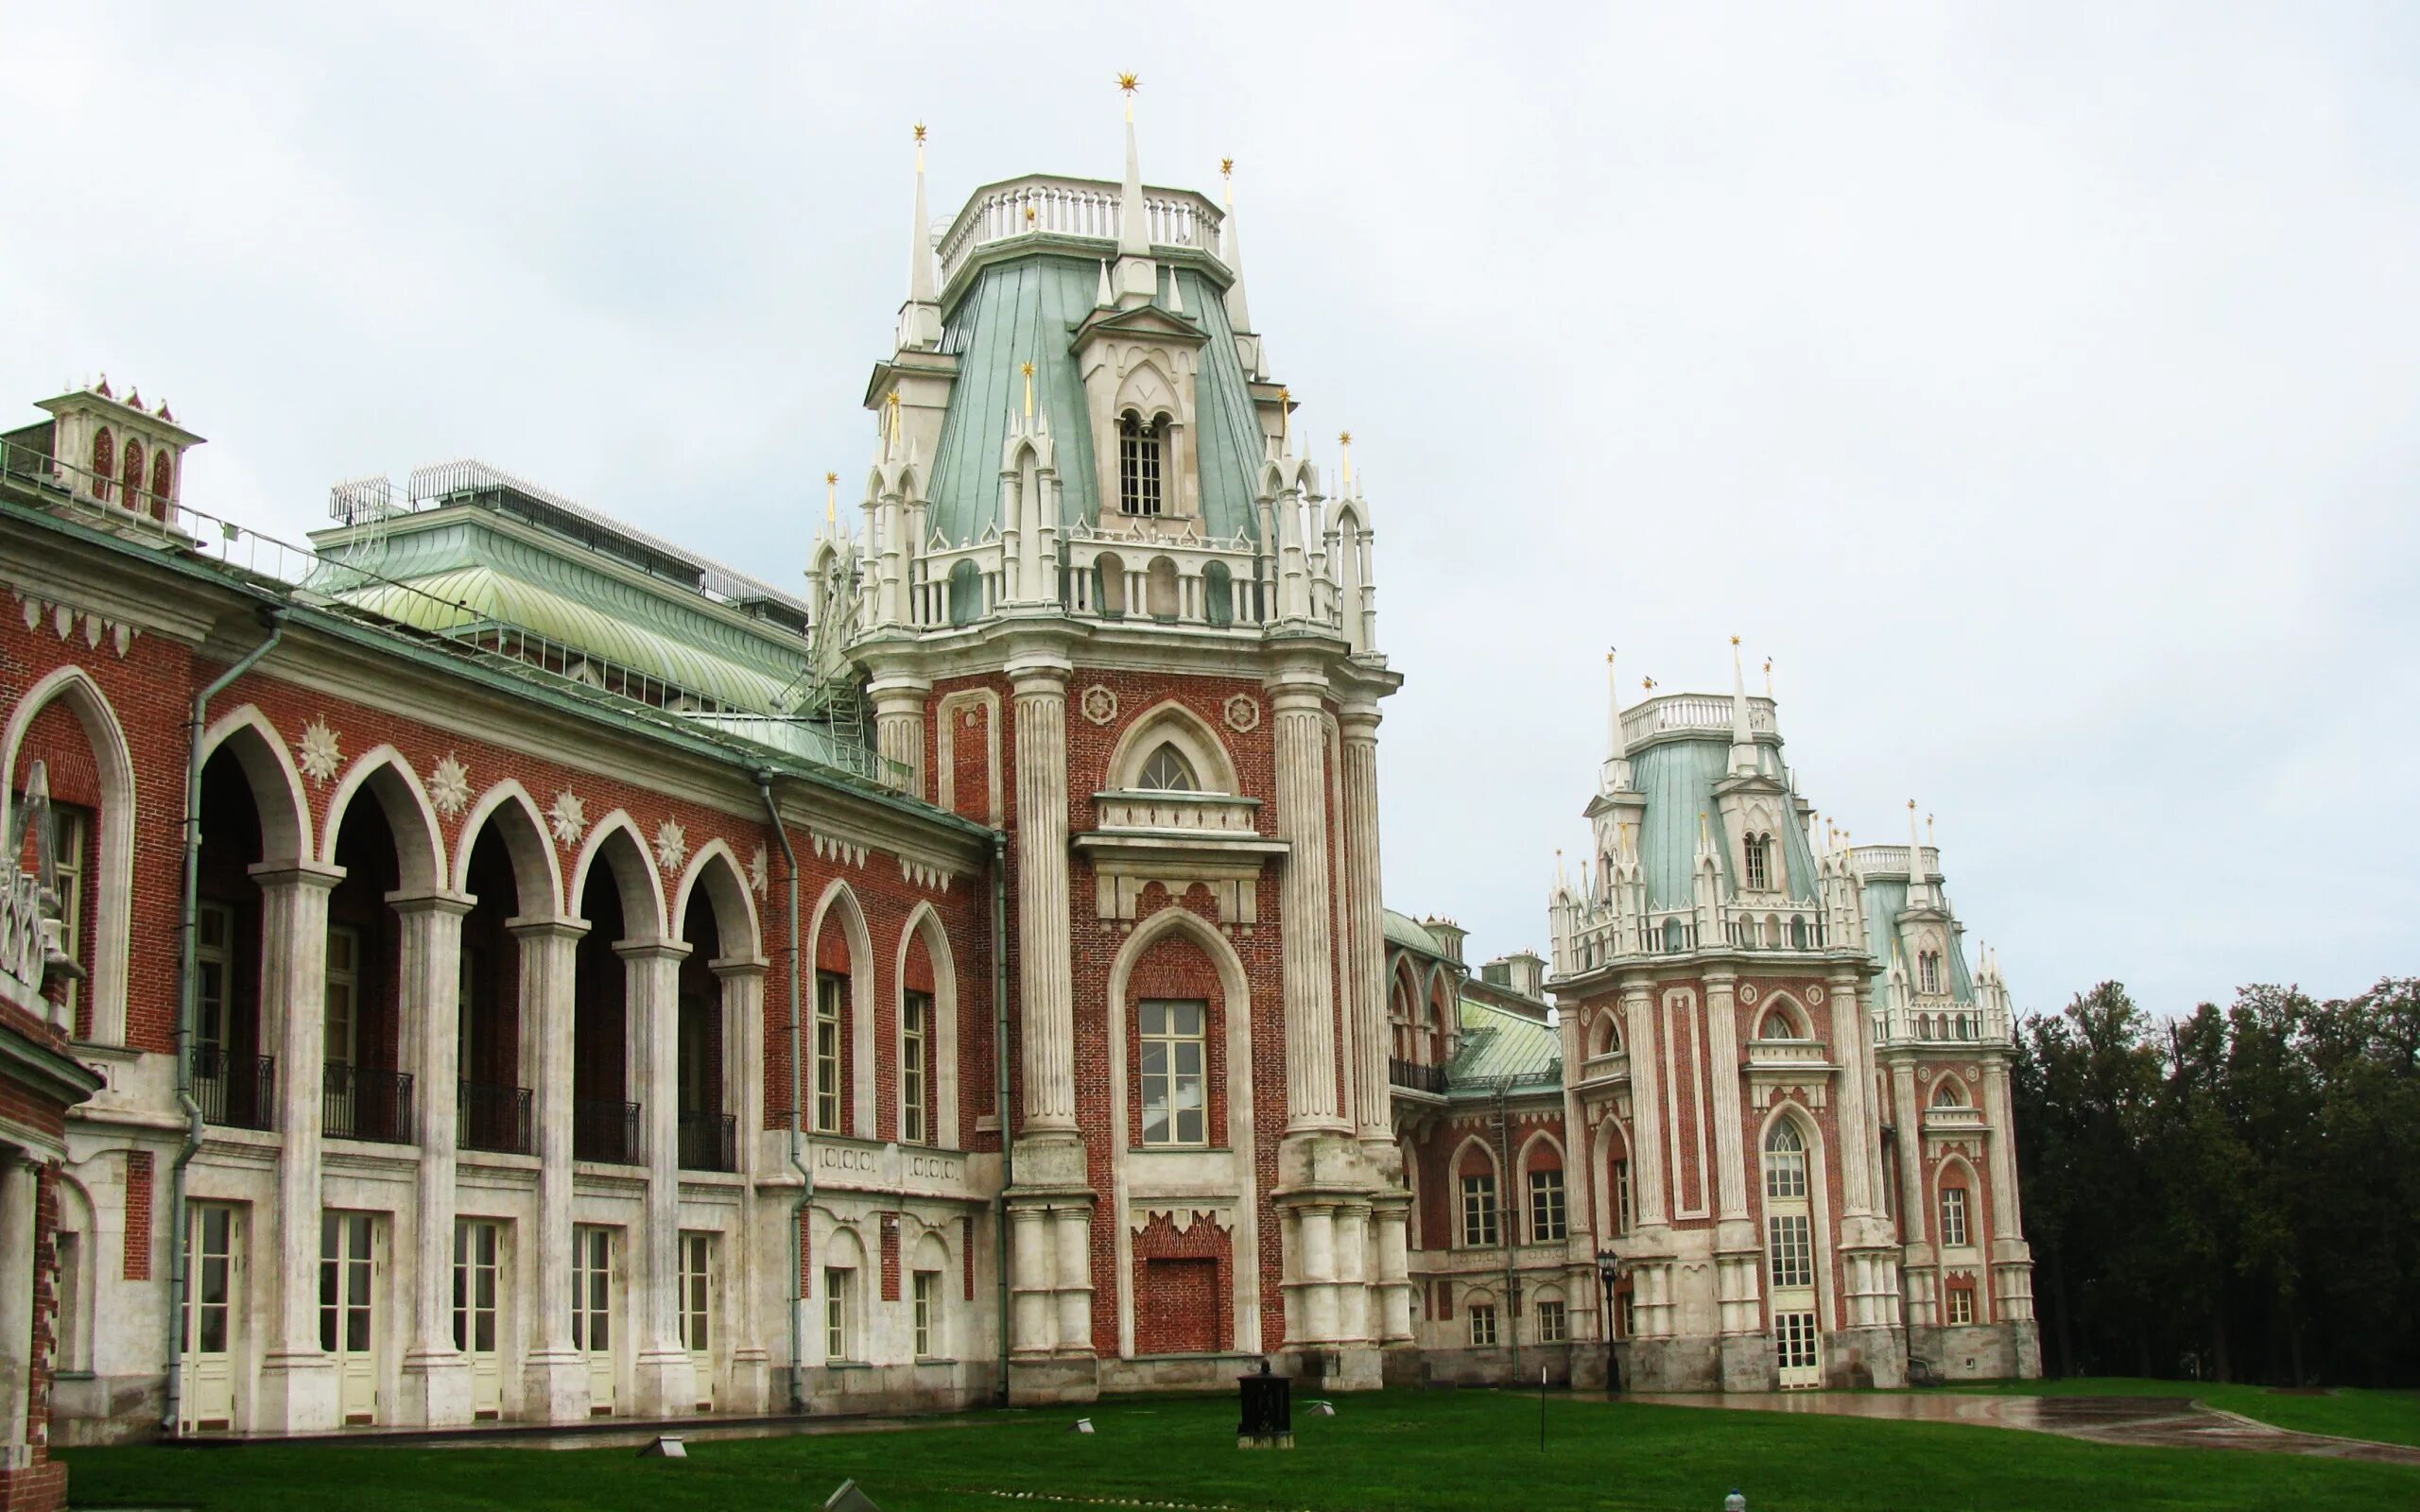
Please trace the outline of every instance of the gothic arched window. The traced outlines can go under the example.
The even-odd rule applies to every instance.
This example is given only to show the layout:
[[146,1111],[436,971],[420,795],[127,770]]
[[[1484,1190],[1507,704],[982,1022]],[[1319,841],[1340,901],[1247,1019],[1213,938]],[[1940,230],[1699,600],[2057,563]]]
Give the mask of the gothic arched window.
[[1938,952],[1923,951],[1918,954],[1919,990],[1929,995],[1942,992],[1941,976],[1941,956]]
[[163,446],[155,450],[152,455],[149,479],[149,491],[152,496],[152,511],[164,520],[169,514],[168,502],[172,496],[172,463],[169,452]]
[[1147,758],[1139,773],[1138,787],[1144,790],[1180,792],[1199,791],[1199,783],[1191,765],[1171,741],[1161,745]]
[[142,495],[146,468],[145,453],[138,438],[130,438],[124,449],[121,468],[122,483],[121,505],[130,510],[141,510],[144,507]]
[[1147,421],[1130,409],[1119,421],[1119,495],[1121,511],[1127,514],[1157,516],[1163,512],[1162,489],[1165,428],[1157,419]]
[[1745,843],[1745,887],[1750,890],[1766,891],[1771,885],[1771,854],[1772,837],[1768,833],[1747,836]]
[[955,627],[971,624],[983,613],[981,576],[977,564],[972,559],[962,559],[950,570],[947,580],[947,603],[949,623]]
[[115,448],[112,434],[107,426],[97,428],[94,437],[91,455],[92,490],[95,497],[105,502],[110,498],[114,474]]
[[1937,1108],[1962,1108],[1967,1106],[1963,1089],[1954,1078],[1945,1076],[1938,1085],[1933,1099],[1933,1105]]
[[1776,1201],[1806,1199],[1807,1194],[1807,1161],[1804,1140],[1795,1123],[1785,1116],[1774,1124],[1766,1141],[1764,1166],[1768,1199]]

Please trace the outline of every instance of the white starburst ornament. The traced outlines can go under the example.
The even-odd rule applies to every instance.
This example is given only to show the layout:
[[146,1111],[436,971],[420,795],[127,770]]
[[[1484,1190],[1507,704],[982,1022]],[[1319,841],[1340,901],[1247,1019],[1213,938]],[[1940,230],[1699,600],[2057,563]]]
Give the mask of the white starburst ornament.
[[548,815],[550,827],[558,844],[567,846],[578,842],[585,828],[584,806],[581,800],[567,788],[558,794]]
[[769,861],[767,850],[761,845],[754,850],[749,864],[749,874],[752,891],[761,897],[767,892],[769,882]]
[[427,784],[430,800],[436,809],[448,819],[457,816],[467,807],[470,798],[467,769],[455,754],[449,752],[430,772]]
[[676,871],[687,855],[688,848],[683,829],[677,821],[666,819],[660,825],[655,837],[654,850],[661,868],[667,872]]
[[304,773],[316,782],[324,783],[336,774],[341,759],[337,734],[320,718],[316,717],[303,732],[298,748],[300,765]]

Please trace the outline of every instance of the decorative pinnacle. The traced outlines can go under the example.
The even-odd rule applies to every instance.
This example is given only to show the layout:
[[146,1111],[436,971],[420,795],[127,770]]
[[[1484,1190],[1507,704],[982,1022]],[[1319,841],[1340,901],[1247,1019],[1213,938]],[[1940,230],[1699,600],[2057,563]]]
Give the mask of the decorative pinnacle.
[[1221,158],[1220,170],[1222,178],[1231,178],[1236,159],[1230,156]]
[[1121,72],[1117,77],[1118,87],[1125,96],[1125,119],[1130,126],[1132,122],[1132,97],[1140,83],[1139,75],[1132,72]]
[[1650,675],[1642,679],[1642,688],[1647,694],[1651,695],[1656,685],[1656,680]]
[[1032,381],[1035,369],[1031,361],[1026,361],[1020,366],[1024,381],[1024,413],[1027,420],[1031,421],[1033,414],[1033,387]]
[[1741,643],[1741,638],[1737,634],[1730,636],[1730,644],[1737,648]]
[[1027,205],[1024,209],[1024,216],[1028,232],[1036,229],[1038,218],[1037,209],[1031,205]]
[[927,135],[927,126],[919,120],[912,128],[913,139],[916,144],[921,145],[926,141]]

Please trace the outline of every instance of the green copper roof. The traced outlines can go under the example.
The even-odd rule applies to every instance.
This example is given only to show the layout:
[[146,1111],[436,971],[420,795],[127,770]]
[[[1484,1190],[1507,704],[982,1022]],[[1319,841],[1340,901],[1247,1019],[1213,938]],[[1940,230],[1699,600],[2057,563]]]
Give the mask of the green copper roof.
[[[1892,963],[1893,945],[1898,936],[1897,922],[1907,904],[1909,883],[1904,879],[1868,879],[1864,884],[1862,898],[1871,953],[1878,970],[1887,971]],[[1950,932],[1949,958],[1951,995],[1958,1004],[1972,1004],[1975,1000],[1974,985],[1963,953],[1962,938],[1954,928]]]
[[1509,1080],[1523,1085],[1544,1085],[1561,1078],[1560,1032],[1534,1019],[1466,996],[1460,1001],[1461,1042],[1447,1069],[1448,1089],[1454,1094],[1492,1091],[1496,1085]]
[[[1000,467],[1011,412],[1023,405],[1023,363],[1034,363],[1035,401],[1053,435],[1064,522],[1098,521],[1101,507],[1089,411],[1071,342],[1078,328],[1095,310],[1100,269],[1098,261],[1038,252],[986,267],[944,319],[943,350],[959,355],[959,367],[927,483],[931,528],[953,545],[978,539],[997,519]],[[1217,539],[1256,535],[1255,474],[1265,448],[1218,284],[1194,267],[1162,267],[1157,303],[1165,310],[1172,278],[1181,289],[1184,318],[1204,332],[1195,387],[1200,412],[1195,434],[1205,530]]]
[[[1639,840],[1651,909],[1681,908],[1695,902],[1692,876],[1699,844],[1699,814],[1704,814],[1729,884],[1737,885],[1724,817],[1715,801],[1713,788],[1728,775],[1730,745],[1727,731],[1717,738],[1660,741],[1631,756],[1634,784],[1648,799]],[[1815,900],[1817,869],[1806,836],[1793,817],[1779,828],[1789,897],[1805,902]],[[1785,773],[1777,751],[1760,743],[1758,755],[1765,774],[1781,780]]]
[[1442,945],[1426,928],[1408,916],[1391,909],[1384,909],[1383,914],[1383,936],[1390,942],[1442,958],[1447,955]]
[[704,606],[682,603],[677,588],[659,592],[599,569],[572,556],[496,526],[490,516],[467,511],[450,522],[399,532],[387,541],[338,543],[330,549],[390,580],[345,584],[340,568],[324,575],[312,585],[352,606],[425,631],[458,635],[487,625],[505,626],[656,679],[735,709],[769,713],[804,662],[804,644],[774,627],[760,630],[732,622]]

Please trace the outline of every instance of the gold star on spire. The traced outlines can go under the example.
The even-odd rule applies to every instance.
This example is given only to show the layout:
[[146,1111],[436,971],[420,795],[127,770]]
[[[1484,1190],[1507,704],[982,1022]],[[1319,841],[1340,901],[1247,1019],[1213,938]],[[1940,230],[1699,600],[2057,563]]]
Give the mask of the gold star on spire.
[[925,142],[927,135],[927,129],[925,124],[920,121],[912,127],[914,143],[921,145]]
[[1231,177],[1236,160],[1231,156],[1221,158],[1220,170],[1222,178]]
[[1120,91],[1130,96],[1139,88],[1139,74],[1132,72],[1120,72],[1117,76],[1117,84]]
[[1741,638],[1735,634],[1730,637],[1730,644],[1737,648],[1741,643]]
[[1026,360],[1020,367],[1024,381],[1024,413],[1027,420],[1030,421],[1033,415],[1033,377],[1035,370],[1033,363]]
[[1656,685],[1656,680],[1650,675],[1642,679],[1642,688],[1647,694],[1651,695]]
[[1038,218],[1037,208],[1029,204],[1024,208],[1024,217],[1028,231],[1035,230]]

